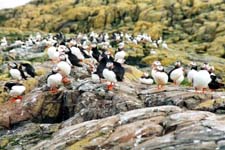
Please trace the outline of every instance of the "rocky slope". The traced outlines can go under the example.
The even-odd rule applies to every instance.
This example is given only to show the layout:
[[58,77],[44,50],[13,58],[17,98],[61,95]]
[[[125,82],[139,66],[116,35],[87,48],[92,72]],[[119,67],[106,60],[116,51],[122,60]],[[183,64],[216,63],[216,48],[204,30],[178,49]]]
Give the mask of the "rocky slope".
[[[75,79],[71,84],[64,87],[56,94],[52,94],[48,92],[43,81],[45,77],[43,76],[38,79],[37,87],[26,95],[21,103],[13,103],[7,102],[0,105],[0,125],[5,128],[10,128],[10,130],[0,129],[0,148],[5,149],[13,149],[17,148],[28,149],[128,149],[185,149],[183,148],[192,149],[221,149],[224,145],[223,139],[224,135],[223,122],[224,124],[224,116],[225,100],[225,93],[220,91],[203,94],[194,92],[192,88],[186,87],[177,87],[173,85],[169,85],[163,90],[158,91],[155,85],[149,86],[141,84],[137,80],[140,76],[135,68],[130,66],[126,66],[126,77],[124,82],[117,83],[117,85],[113,91],[107,91],[105,84],[94,83],[89,79],[90,75],[82,69],[74,68],[71,79]],[[46,64],[41,64],[46,67],[50,64],[46,62]]]

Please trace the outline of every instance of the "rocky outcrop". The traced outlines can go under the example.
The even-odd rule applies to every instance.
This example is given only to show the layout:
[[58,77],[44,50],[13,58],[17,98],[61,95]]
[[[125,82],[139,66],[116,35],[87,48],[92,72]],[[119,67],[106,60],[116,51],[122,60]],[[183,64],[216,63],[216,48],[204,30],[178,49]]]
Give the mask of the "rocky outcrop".
[[[104,119],[88,121],[80,124],[73,124],[73,118],[63,123],[58,131],[52,135],[52,137],[39,143],[35,146],[27,145],[23,148],[30,149],[103,149],[185,149],[222,149],[224,146],[223,138],[225,132],[223,127],[224,121],[224,115],[218,116],[209,112],[193,111],[185,111],[175,106],[161,106],[159,107],[145,108],[122,113]],[[51,131],[52,126],[35,125],[41,127],[45,132],[47,127]],[[27,132],[31,130],[30,128]],[[16,131],[18,135],[18,131]]]

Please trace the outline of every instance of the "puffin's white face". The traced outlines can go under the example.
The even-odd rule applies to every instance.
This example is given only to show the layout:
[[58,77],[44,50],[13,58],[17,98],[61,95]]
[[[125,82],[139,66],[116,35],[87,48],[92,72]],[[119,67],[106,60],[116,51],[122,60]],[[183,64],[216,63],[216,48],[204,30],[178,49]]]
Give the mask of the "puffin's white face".
[[66,55],[63,54],[59,56],[59,59],[62,60],[66,60]]
[[17,67],[16,63],[10,63],[7,65],[11,68],[13,68]]
[[164,67],[162,66],[158,66],[156,67],[157,71],[158,71],[162,72],[164,69]]
[[111,62],[107,62],[106,67],[108,68],[112,68],[113,67],[113,63]]
[[52,69],[52,71],[56,73],[57,71],[58,73],[59,68],[56,66],[55,65]]
[[146,77],[148,77],[150,75],[146,72],[145,71],[143,75]]
[[198,65],[194,62],[192,62],[191,61],[190,66],[196,66]]
[[153,70],[154,69],[158,66],[161,66],[161,62],[159,61],[154,61],[152,65]]
[[180,61],[176,61],[178,62],[175,62],[175,66],[181,66],[181,62]]

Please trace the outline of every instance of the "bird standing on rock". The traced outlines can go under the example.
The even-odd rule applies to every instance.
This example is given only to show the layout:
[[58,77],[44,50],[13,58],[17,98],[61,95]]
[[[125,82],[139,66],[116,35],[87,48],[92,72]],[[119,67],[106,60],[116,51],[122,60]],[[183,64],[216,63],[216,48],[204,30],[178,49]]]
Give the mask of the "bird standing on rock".
[[208,72],[209,66],[209,65],[205,63],[197,73],[193,78],[193,85],[195,89],[196,93],[199,90],[203,91],[201,92],[203,93],[208,89],[208,85],[211,81],[212,79],[210,77],[210,73]]
[[180,85],[184,79],[184,70],[182,66],[181,68],[181,62],[179,61],[178,60],[175,64],[175,68],[171,71],[169,76],[171,80],[172,80],[175,85]]
[[106,67],[103,71],[103,76],[106,80],[110,82],[110,83],[107,87],[108,90],[112,90],[113,88],[113,83],[114,85],[117,81],[115,72],[111,69],[113,69],[113,63],[111,62],[107,62]]
[[166,72],[164,70],[163,66],[158,66],[157,65],[156,70],[154,77],[155,75],[155,81],[157,85],[158,90],[159,90],[164,88],[164,84],[165,86],[168,82],[168,76]]
[[225,88],[225,84],[222,83],[218,81],[218,77],[213,73],[210,74],[211,81],[208,85],[209,89],[212,91],[214,91],[221,88]]
[[154,61],[151,67],[151,75],[155,82],[155,75],[157,71],[157,68],[156,70],[157,66],[161,66],[161,62],[159,61]]
[[9,70],[9,72],[12,78],[17,80],[18,81],[23,80],[21,79],[25,79],[26,81],[27,78],[24,73],[23,70],[19,69],[19,67],[17,63],[13,62],[14,63],[10,63],[8,64]]
[[64,84],[66,84],[70,83],[70,81],[68,77],[70,75],[71,71],[71,67],[68,63],[67,61],[66,63],[66,56],[67,55],[63,54],[59,56],[60,60],[60,61],[57,65],[59,72],[63,77],[63,80],[62,80]]
[[50,92],[54,94],[58,92],[58,88],[62,83],[62,79],[63,79],[62,75],[58,72],[59,70],[59,68],[57,67],[53,67],[52,71],[47,77],[47,85],[50,89]]
[[144,84],[149,85],[153,84],[154,80],[153,82],[153,78],[152,80],[147,72],[144,72],[140,79],[139,78],[140,83]]
[[191,62],[190,66],[191,64],[191,70],[188,72],[187,77],[189,83],[193,84],[193,79],[195,75],[196,75],[198,71],[197,72],[198,69],[197,64],[193,62]]
[[124,43],[123,42],[119,44],[118,50],[115,55],[115,59],[114,57],[115,62],[117,62],[123,64],[125,61],[126,52],[124,50]]
[[20,102],[22,99],[22,94],[25,92],[26,88],[23,84],[11,82],[6,82],[8,83],[5,83],[4,87],[4,91],[7,91],[11,97],[10,100],[12,102]]

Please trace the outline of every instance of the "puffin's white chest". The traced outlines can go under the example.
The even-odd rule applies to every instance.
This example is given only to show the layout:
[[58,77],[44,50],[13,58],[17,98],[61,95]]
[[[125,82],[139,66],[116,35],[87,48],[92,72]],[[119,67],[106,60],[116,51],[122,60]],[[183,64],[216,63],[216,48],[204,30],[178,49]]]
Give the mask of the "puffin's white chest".
[[187,77],[189,82],[192,83],[193,81],[194,76],[198,73],[197,71],[192,69],[192,70],[189,71]]
[[196,73],[196,74],[193,78],[193,85],[194,87],[199,89],[208,88],[208,84],[211,82],[210,73],[209,75],[208,71],[204,70],[200,70],[200,71]]
[[55,59],[59,57],[59,53],[55,47],[52,47],[48,48],[48,49],[47,53],[50,59]]
[[184,75],[183,68],[177,68],[179,69],[175,69],[175,70],[171,72],[170,77],[176,84],[180,84],[184,79]]
[[114,72],[106,68],[106,69],[103,70],[103,77],[107,80],[111,82],[117,82],[116,75]]
[[72,53],[73,55],[74,53],[75,57],[76,55],[79,60],[83,60],[84,58],[84,57],[79,48],[75,47],[72,47],[71,50]]
[[60,85],[62,80],[62,75],[58,73],[54,74],[53,74],[48,77],[47,82],[48,87],[55,87]]
[[168,83],[168,75],[164,72],[156,72],[155,75],[155,82],[160,85],[164,85]]
[[21,80],[22,78],[20,71],[17,69],[10,69],[10,71],[9,72],[13,79]]
[[63,61],[62,61],[57,64],[58,69],[59,67],[60,73],[62,73],[63,76],[69,76],[69,75],[71,71],[71,67],[67,62]]
[[13,96],[17,96],[22,95],[25,91],[26,90],[25,86],[21,85],[15,85],[17,86],[13,86],[9,93],[9,95]]

